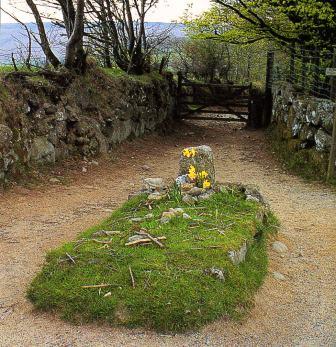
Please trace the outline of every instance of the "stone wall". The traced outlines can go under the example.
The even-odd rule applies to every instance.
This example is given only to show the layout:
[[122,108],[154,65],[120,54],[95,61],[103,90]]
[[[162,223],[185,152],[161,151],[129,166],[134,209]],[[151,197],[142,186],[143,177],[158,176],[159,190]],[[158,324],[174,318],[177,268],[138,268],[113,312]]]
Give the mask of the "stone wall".
[[138,137],[159,127],[164,128],[168,126],[175,112],[175,85],[171,78],[163,78],[159,76],[151,78],[109,77],[99,71],[94,71],[84,77],[58,76],[53,77],[13,75],[0,79],[0,183],[14,177],[19,177],[32,166],[44,164],[53,164],[57,161],[77,155],[89,157],[101,155],[109,151],[117,144],[130,137]]
[[331,138],[333,126],[333,114],[334,103],[329,100],[317,98],[310,96],[305,96],[295,91],[291,84],[273,85],[273,107],[272,122],[274,127],[282,140],[288,142],[288,150],[296,152],[303,151],[312,154],[306,157],[321,163],[324,169],[329,155],[331,144]]

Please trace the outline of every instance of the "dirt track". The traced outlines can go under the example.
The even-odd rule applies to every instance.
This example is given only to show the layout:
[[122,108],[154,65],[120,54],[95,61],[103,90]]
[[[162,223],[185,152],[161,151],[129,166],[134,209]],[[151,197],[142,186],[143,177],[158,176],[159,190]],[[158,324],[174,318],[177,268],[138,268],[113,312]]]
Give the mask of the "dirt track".
[[[219,346],[253,345],[264,346],[313,345],[336,346],[336,194],[329,189],[317,184],[307,183],[282,171],[265,148],[263,132],[240,130],[240,126],[220,123],[197,123],[190,123],[182,126],[174,135],[164,138],[154,135],[124,145],[117,151],[115,160],[99,161],[99,166],[91,165],[86,173],[81,173],[81,168],[67,172],[68,184],[42,185],[30,190],[17,187],[0,196],[0,346]],[[96,325],[72,326],[51,315],[35,312],[25,298],[25,288],[43,263],[45,253],[65,241],[71,240],[81,231],[107,216],[127,198],[129,192],[135,190],[140,184],[142,177],[174,177],[177,169],[179,151],[185,145],[209,144],[214,150],[219,181],[236,181],[258,184],[282,223],[278,238],[289,246],[289,253],[279,255],[270,249],[270,274],[256,298],[256,304],[250,315],[242,322],[217,321],[199,332],[185,335],[167,336],[141,330],[129,330]],[[286,277],[286,281],[279,281],[273,278],[272,271],[282,272]],[[151,169],[147,172],[141,168],[147,164]]]

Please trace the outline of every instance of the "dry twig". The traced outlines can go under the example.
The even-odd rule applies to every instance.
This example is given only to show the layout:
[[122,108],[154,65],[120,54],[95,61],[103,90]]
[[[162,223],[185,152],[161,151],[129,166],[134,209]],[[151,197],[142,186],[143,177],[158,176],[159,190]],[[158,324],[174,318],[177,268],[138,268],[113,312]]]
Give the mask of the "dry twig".
[[135,284],[135,279],[131,268],[129,265],[129,271],[131,279],[132,286],[134,289],[136,285]]

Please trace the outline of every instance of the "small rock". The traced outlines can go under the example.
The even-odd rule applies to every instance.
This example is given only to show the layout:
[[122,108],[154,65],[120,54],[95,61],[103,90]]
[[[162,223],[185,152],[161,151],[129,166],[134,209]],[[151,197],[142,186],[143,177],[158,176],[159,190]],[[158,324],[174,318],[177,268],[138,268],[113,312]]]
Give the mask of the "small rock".
[[197,187],[193,187],[188,193],[190,195],[194,197],[197,196],[202,195],[200,194],[204,193],[204,190],[201,188]]
[[190,196],[192,195],[187,194],[183,196],[182,201],[187,204],[189,205],[193,205],[197,202],[197,198]]
[[165,186],[164,181],[162,178],[148,178],[144,179],[145,188],[150,191],[156,191],[158,192],[164,190]]
[[92,162],[91,160],[91,164],[95,166],[98,166],[100,164],[98,162],[93,160]]
[[243,262],[245,261],[247,253],[247,243],[245,242],[239,250],[233,250],[228,252],[228,254],[229,258],[234,265],[238,265]]
[[170,208],[170,210],[166,212],[163,212],[160,222],[163,224],[169,223],[172,218],[177,217],[181,215],[183,215],[184,211],[182,208]]
[[260,199],[255,196],[250,195],[246,195],[246,199],[247,201],[251,201],[260,202],[259,200]]
[[156,193],[149,194],[147,199],[150,201],[159,201],[165,198],[166,196],[166,194],[164,194],[156,192]]
[[282,274],[278,272],[273,272],[273,277],[278,280],[282,281],[286,280],[286,277]]
[[253,185],[247,185],[242,187],[243,189],[243,191],[246,197],[246,200],[251,201],[259,202],[260,203],[267,206],[268,204],[266,200],[262,195],[260,192],[258,187]]
[[184,212],[185,211],[181,208],[170,208],[170,210],[168,210],[176,215],[182,215]]
[[146,220],[150,219],[153,219],[154,218],[154,214],[150,213],[146,215],[145,215],[144,219],[148,219]]
[[183,213],[183,219],[191,219],[191,216],[186,213]]
[[166,212],[163,212],[162,216],[160,220],[160,221],[162,224],[166,224],[170,222],[172,218],[173,218],[177,215],[174,212],[170,211]]
[[130,221],[134,223],[138,223],[143,221],[143,219],[139,217],[135,217],[137,218],[131,218]]
[[186,184],[188,184],[188,175],[182,175],[178,177],[177,177],[175,181],[178,186],[182,186]]
[[82,167],[82,172],[85,173],[87,172],[87,168],[86,167]]
[[209,191],[205,193],[204,193],[198,197],[198,200],[201,201],[209,200],[215,193],[214,191]]
[[288,251],[288,247],[283,243],[279,241],[275,241],[272,245],[273,250],[279,253],[283,253]]
[[220,280],[221,281],[225,281],[225,278],[224,273],[221,269],[215,268],[214,267],[210,269],[205,269],[204,272],[206,275],[210,275]]
[[56,178],[50,178],[49,181],[51,183],[55,183],[53,184],[60,183],[60,180]]
[[181,185],[181,189],[183,192],[187,192],[191,190],[195,185],[196,184],[190,183],[186,183]]
[[142,168],[142,170],[146,171],[150,171],[151,167],[150,169],[150,166],[146,165],[144,165],[140,168]]

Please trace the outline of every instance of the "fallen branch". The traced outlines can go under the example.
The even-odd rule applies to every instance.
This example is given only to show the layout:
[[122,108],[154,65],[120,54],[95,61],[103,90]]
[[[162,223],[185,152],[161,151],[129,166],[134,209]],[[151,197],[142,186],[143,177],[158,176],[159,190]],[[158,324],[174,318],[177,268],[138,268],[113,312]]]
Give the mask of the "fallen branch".
[[68,253],[66,253],[66,255],[73,264],[77,264],[76,263],[73,257]]
[[[153,240],[148,237],[149,238],[133,241],[125,244],[125,246],[133,246],[141,244],[147,244],[152,242]],[[159,237],[155,238],[157,241],[160,240],[166,240],[166,237]]]
[[160,248],[164,248],[165,246],[157,239],[159,238],[155,238],[148,233],[142,230],[136,234],[142,235],[147,237],[152,241],[157,244]]
[[129,265],[129,271],[131,279],[132,287],[135,288],[136,284],[135,286],[135,281],[133,273],[131,268]]
[[92,289],[99,288],[104,288],[112,286],[112,284],[102,284],[98,285],[85,285],[81,286],[81,288],[86,289],[87,289],[94,288]]

